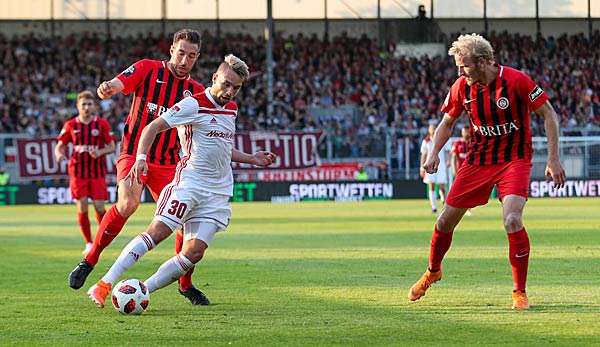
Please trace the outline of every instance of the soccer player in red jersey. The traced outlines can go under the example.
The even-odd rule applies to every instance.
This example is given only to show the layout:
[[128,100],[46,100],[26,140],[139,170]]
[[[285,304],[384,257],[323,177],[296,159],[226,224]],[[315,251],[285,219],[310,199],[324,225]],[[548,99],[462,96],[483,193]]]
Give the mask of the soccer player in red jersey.
[[468,150],[468,146],[469,136],[470,136],[468,127],[463,127],[461,130],[461,137],[452,144],[451,155],[451,163],[453,171],[454,177],[461,166],[464,162],[466,158]]
[[86,245],[83,252],[86,256],[92,246],[91,230],[88,215],[88,197],[92,199],[98,223],[99,225],[105,212],[104,201],[108,199],[106,180],[106,160],[105,155],[111,153],[115,150],[115,144],[112,134],[110,124],[105,120],[94,114],[95,108],[95,96],[89,91],[83,91],[77,95],[76,103],[79,114],[65,123],[60,134],[54,151],[57,162],[66,161],[66,150],[68,142],[73,144],[72,154],[68,166],[71,195],[75,200],[78,214],[78,220]]
[[423,166],[426,171],[432,173],[437,171],[439,163],[438,154],[450,136],[454,125],[460,115],[466,111],[471,123],[471,136],[466,161],[459,169],[446,201],[446,205],[435,224],[431,242],[428,268],[424,274],[409,290],[408,297],[412,302],[424,296],[431,285],[442,278],[442,260],[450,246],[454,229],[469,208],[486,204],[491,191],[496,186],[502,203],[504,227],[508,235],[509,255],[514,285],[512,296],[514,309],[529,309],[529,302],[525,291],[530,247],[528,236],[521,219],[528,193],[532,163],[532,138],[530,126],[530,115],[532,111],[543,118],[548,142],[548,159],[545,173],[558,189],[565,183],[565,173],[559,159],[558,142],[558,118],[545,92],[524,73],[515,69],[495,63],[493,49],[489,42],[480,35],[460,35],[449,50],[449,55],[454,57],[459,76],[453,85],[441,109],[445,114],[434,135],[434,150],[430,153]]
[[[200,33],[190,29],[182,29],[175,33],[170,50],[170,61],[163,61],[144,59],[136,62],[110,81],[101,82],[97,92],[101,99],[107,99],[118,93],[128,94],[134,93],[131,109],[127,119],[121,144],[121,152],[117,163],[118,201],[108,210],[99,227],[92,248],[89,253],[69,275],[69,284],[71,288],[78,289],[84,284],[87,277],[97,263],[101,253],[121,231],[128,218],[133,214],[140,204],[140,199],[144,186],[148,187],[155,201],[166,184],[172,181],[179,158],[180,146],[175,129],[171,129],[160,134],[154,141],[148,153],[148,172],[141,184],[130,178],[129,173],[135,162],[135,155],[142,130],[163,112],[183,98],[204,91],[203,85],[191,78],[190,73],[198,58],[201,44]],[[180,278],[180,293],[186,297],[194,304],[208,305],[209,301],[204,294],[192,285],[191,276],[193,269]],[[180,252],[183,242],[183,237],[180,230],[176,237],[176,252]]]

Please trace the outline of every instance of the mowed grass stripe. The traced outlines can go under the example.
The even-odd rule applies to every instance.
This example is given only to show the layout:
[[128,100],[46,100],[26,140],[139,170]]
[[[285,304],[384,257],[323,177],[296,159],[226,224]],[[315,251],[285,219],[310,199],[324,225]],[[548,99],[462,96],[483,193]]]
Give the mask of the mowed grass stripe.
[[[149,311],[139,317],[121,316],[111,308],[95,309],[84,291],[105,272],[126,243],[149,224],[154,208],[152,204],[143,205],[128,223],[124,231],[106,251],[86,286],[75,292],[66,286],[66,276],[81,258],[82,240],[76,224],[74,206],[13,206],[0,208],[0,322],[0,345],[111,345],[134,344],[163,345],[187,344],[198,345],[352,345],[489,344],[534,345],[551,343],[575,345],[599,344],[600,338],[600,267],[593,264],[600,264],[600,219],[596,199],[531,199],[525,213],[525,223],[532,241],[529,290],[533,307],[530,312],[514,312],[509,309],[511,284],[506,237],[503,231],[499,204],[493,200],[488,206],[474,209],[474,217],[465,218],[459,227],[444,265],[445,276],[420,302],[410,303],[405,298],[407,289],[419,276],[426,266],[429,239],[434,219],[425,200],[346,203],[315,202],[296,204],[243,203],[233,205],[233,217],[229,230],[219,235],[194,274],[195,282],[215,303],[208,307],[191,307],[171,286],[152,295]],[[167,240],[138,263],[125,277],[145,279],[165,260],[173,255],[173,240]]]

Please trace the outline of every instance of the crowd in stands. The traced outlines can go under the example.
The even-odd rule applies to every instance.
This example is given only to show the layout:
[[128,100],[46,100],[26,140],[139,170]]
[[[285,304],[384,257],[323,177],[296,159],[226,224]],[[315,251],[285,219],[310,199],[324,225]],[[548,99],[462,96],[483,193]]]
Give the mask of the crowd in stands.
[[[274,45],[274,102],[273,117],[266,117],[267,101],[265,71],[265,45],[262,39],[240,34],[224,36],[220,39],[205,33],[200,58],[192,76],[209,86],[212,73],[225,54],[231,52],[245,59],[253,72],[251,79],[238,98],[240,109],[237,126],[240,131],[261,130],[323,130],[328,136],[335,157],[355,157],[384,156],[386,130],[400,137],[410,136],[412,150],[418,150],[418,144],[430,123],[440,121],[439,108],[457,75],[453,61],[450,56],[413,58],[394,57],[395,45],[380,47],[377,41],[366,37],[354,38],[343,35],[326,40],[299,34],[287,37],[277,36]],[[0,34],[0,133],[26,133],[37,137],[56,136],[65,121],[76,114],[75,99],[77,92],[87,89],[95,92],[96,86],[103,80],[111,78],[135,61],[144,58],[168,59],[170,39],[152,36],[120,38],[107,41],[93,34],[84,34],[76,36],[45,38],[28,35],[9,38]],[[600,35],[597,31],[590,40],[584,35],[543,38],[503,33],[489,36],[499,63],[522,69],[533,77],[550,96],[552,103],[560,116],[562,129],[600,126]],[[116,132],[120,131],[129,109],[130,97],[121,95],[99,103],[101,115],[109,120]],[[532,123],[534,135],[543,135],[543,120],[534,116]]]

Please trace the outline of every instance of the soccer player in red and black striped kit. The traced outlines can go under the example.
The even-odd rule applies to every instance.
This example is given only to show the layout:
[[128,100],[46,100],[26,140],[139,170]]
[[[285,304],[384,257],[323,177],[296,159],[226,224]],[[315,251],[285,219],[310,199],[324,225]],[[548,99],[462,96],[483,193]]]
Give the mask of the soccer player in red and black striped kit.
[[69,182],[72,198],[75,199],[78,215],[78,220],[86,245],[83,252],[86,256],[92,246],[91,229],[88,214],[88,198],[92,199],[98,223],[99,225],[105,212],[104,201],[108,199],[106,180],[106,160],[105,155],[114,152],[115,144],[110,125],[107,121],[94,114],[95,108],[95,96],[89,91],[83,91],[77,95],[76,104],[79,114],[65,123],[58,137],[58,142],[54,150],[57,163],[66,160],[66,150],[68,142],[74,144],[68,166]]
[[[204,87],[189,75],[198,58],[201,44],[201,36],[196,30],[182,29],[175,33],[170,50],[170,61],[162,61],[146,59],[138,61],[111,80],[101,83],[97,91],[100,98],[107,99],[120,92],[127,95],[134,93],[121,144],[121,152],[117,163],[118,201],[108,210],[99,227],[92,248],[89,253],[69,275],[69,284],[72,289],[79,289],[83,285],[87,277],[97,263],[102,250],[109,245],[122,229],[127,220],[139,206],[141,193],[146,185],[155,200],[166,185],[172,181],[179,158],[180,146],[176,131],[172,129],[163,133],[155,139],[148,154],[149,169],[144,181],[140,184],[128,175],[135,162],[135,156],[139,139],[143,129],[163,112],[184,98],[203,91]],[[195,305],[208,305],[209,301],[204,294],[193,286],[191,279],[192,269],[179,279],[179,292],[190,300]],[[181,230],[176,235],[176,253],[182,250],[183,238]]]
[[496,185],[503,208],[503,223],[508,236],[509,254],[514,286],[512,295],[513,309],[529,309],[529,301],[525,291],[530,247],[528,236],[522,221],[522,213],[527,199],[532,163],[532,138],[530,126],[530,115],[532,111],[543,118],[548,144],[548,159],[545,172],[548,179],[552,180],[557,188],[563,187],[565,180],[565,173],[559,159],[558,142],[558,118],[548,99],[547,94],[524,73],[515,69],[495,63],[493,49],[490,43],[479,34],[461,35],[452,45],[448,54],[454,57],[459,76],[453,85],[442,107],[443,117],[434,134],[434,150],[430,153],[423,166],[428,173],[436,172],[439,164],[438,154],[447,141],[458,118],[463,112],[467,112],[471,125],[471,138],[466,161],[459,169],[446,201],[445,207],[435,223],[430,249],[428,269],[424,274],[409,290],[408,297],[411,301],[420,299],[432,284],[442,278],[442,260],[450,246],[454,229],[469,208],[486,204],[492,189]]

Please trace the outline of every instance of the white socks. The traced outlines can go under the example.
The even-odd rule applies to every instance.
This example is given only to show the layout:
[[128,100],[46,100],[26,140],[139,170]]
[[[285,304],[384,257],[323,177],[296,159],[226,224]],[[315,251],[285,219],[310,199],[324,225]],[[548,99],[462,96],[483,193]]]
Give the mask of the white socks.
[[181,253],[179,253],[162,264],[154,274],[144,282],[146,285],[149,292],[151,293],[176,281],[190,269],[195,265]]
[[133,239],[122,251],[117,259],[106,274],[102,277],[102,281],[113,285],[125,271],[135,264],[145,253],[155,247],[155,244],[150,235],[144,232]]
[[435,191],[433,190],[429,190],[429,194],[428,194],[432,210],[436,208],[435,200]]

